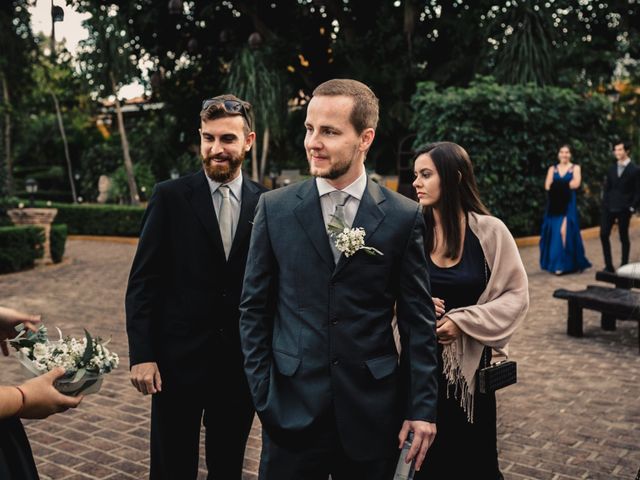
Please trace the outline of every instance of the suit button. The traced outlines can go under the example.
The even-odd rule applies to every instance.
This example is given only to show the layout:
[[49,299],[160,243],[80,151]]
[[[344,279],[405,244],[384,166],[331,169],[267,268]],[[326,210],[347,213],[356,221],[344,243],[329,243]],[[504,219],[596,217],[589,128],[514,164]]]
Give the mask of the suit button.
[[228,296],[227,295],[227,291],[226,290],[222,290],[221,292],[221,296],[224,297]]
[[339,364],[339,360],[338,358],[334,358],[332,362],[333,365],[335,366]]
[[338,324],[338,320],[335,318],[334,317],[331,321],[331,325],[334,326]]

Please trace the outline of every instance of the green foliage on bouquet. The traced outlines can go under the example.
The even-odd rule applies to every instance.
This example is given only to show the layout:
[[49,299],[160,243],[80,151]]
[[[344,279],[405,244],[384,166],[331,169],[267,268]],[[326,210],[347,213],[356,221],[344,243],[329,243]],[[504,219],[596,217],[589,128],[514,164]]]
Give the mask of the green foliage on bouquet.
[[490,77],[481,77],[467,88],[454,87],[439,89],[431,82],[419,83],[412,102],[415,109],[412,126],[417,133],[415,148],[437,141],[452,141],[464,147],[470,155],[483,200],[493,214],[501,218],[515,235],[532,235],[538,233],[545,206],[544,180],[548,167],[556,163],[559,147],[565,143],[571,146],[574,162],[582,166],[582,186],[577,198],[583,227],[598,224],[602,178],[612,161],[611,143],[615,135],[610,118],[612,103],[602,94],[582,94],[569,89],[554,87],[538,87],[534,85],[500,85]]

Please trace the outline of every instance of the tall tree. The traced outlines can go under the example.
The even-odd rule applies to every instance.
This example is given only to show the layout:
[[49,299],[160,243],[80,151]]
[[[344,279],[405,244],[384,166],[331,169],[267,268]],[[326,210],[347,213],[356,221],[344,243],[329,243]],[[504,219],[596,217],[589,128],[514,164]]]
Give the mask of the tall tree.
[[0,108],[2,116],[2,139],[3,149],[2,160],[0,164],[0,197],[4,191],[9,194],[14,193],[15,189],[13,178],[13,134],[14,126],[21,107],[21,98],[28,90],[31,83],[31,76],[30,71],[36,47],[30,24],[30,15],[27,9],[29,2],[25,0],[13,0],[0,3],[0,50],[0,77],[2,101]]
[[520,0],[502,16],[496,16],[489,26],[489,31],[498,38],[492,38],[496,54],[494,75],[501,82],[511,84],[521,84],[532,83],[542,86],[555,83],[556,74],[554,62],[554,28],[551,17],[531,2]]
[[70,60],[67,51],[63,51],[62,61],[59,63],[53,63],[57,60],[60,61],[60,57],[55,57],[52,55],[50,59],[41,53],[38,58],[39,61],[34,65],[34,73],[37,82],[50,97],[56,115],[57,125],[63,145],[64,154],[66,165],[68,181],[74,203],[78,203],[78,197],[75,184],[72,163],[69,148],[69,144],[61,107],[60,96],[65,94],[69,81],[68,77],[71,75]]
[[91,17],[84,21],[84,25],[88,30],[89,38],[81,42],[81,52],[78,59],[84,73],[90,84],[102,95],[113,95],[123,154],[123,158],[130,194],[131,204],[139,204],[140,200],[133,167],[121,103],[118,96],[120,87],[129,83],[139,75],[137,67],[132,61],[136,58],[133,52],[126,20],[118,5],[86,0],[77,0],[78,11],[90,13]]

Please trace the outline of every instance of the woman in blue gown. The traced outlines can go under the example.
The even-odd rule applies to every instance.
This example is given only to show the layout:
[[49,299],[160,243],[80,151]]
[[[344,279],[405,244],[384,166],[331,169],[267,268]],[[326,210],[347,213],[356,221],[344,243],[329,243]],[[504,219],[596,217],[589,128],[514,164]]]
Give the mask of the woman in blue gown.
[[571,151],[569,145],[564,145],[559,148],[557,165],[549,167],[545,182],[545,189],[548,193],[548,201],[542,226],[540,242],[540,265],[542,269],[558,274],[580,271],[590,267],[590,263],[585,256],[583,243],[580,232],[579,219],[576,202],[576,190],[580,187],[581,179],[581,167],[571,162]]

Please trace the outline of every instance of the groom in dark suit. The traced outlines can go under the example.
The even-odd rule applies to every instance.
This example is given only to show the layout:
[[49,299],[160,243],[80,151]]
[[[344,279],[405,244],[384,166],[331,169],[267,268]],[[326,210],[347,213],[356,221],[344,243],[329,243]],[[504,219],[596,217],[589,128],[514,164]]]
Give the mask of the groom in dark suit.
[[627,145],[622,141],[614,145],[613,153],[617,161],[609,169],[605,178],[602,206],[602,213],[600,234],[605,264],[605,271],[614,272],[614,268],[611,253],[610,236],[613,225],[617,220],[622,250],[621,266],[627,264],[629,260],[630,245],[629,234],[630,217],[640,205],[640,169],[629,158]]
[[255,138],[250,125],[250,105],[231,95],[224,95],[204,101],[200,117],[202,171],[156,185],[145,214],[139,243],[130,274],[126,297],[126,308],[132,383],[143,394],[152,394],[151,433],[151,479],[196,479],[198,470],[200,429],[203,422],[206,429],[206,456],[209,479],[240,480],[246,442],[254,414],[254,410],[243,370],[238,327],[240,297],[253,218],[259,195],[266,189],[242,176],[241,165]]
[[[418,469],[435,434],[435,418],[437,394],[435,320],[429,285],[423,239],[424,224],[417,204],[370,181],[365,174],[364,159],[374,138],[378,117],[378,100],[368,86],[353,80],[331,80],[317,87],[307,109],[305,147],[313,179],[265,194],[260,200],[256,214],[241,303],[240,331],[246,371],[254,402],[264,428],[260,480],[326,480],[331,473],[333,480],[391,480],[400,447],[410,430],[415,434],[409,460],[416,457]],[[345,245],[342,238],[328,236],[328,223],[365,229],[365,245],[377,251],[354,251],[359,244]],[[395,307],[402,348],[400,358],[395,345],[392,325]]]

